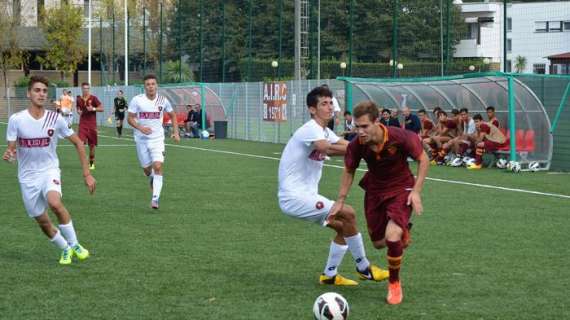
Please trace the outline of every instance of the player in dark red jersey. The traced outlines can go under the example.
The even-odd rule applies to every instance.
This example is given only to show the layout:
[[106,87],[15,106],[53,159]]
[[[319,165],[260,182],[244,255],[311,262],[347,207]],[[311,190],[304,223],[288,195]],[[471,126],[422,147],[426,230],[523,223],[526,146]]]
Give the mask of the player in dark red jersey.
[[432,164],[440,164],[438,161],[438,155],[443,145],[444,144],[457,136],[457,123],[455,120],[448,118],[447,113],[443,110],[438,113],[438,122],[436,126],[436,134],[427,140],[428,146],[429,144],[431,150]]
[[[359,166],[361,158],[367,162],[368,170],[359,184],[365,191],[364,206],[369,235],[375,248],[388,247],[387,255],[390,273],[387,300],[388,304],[400,304],[403,298],[400,282],[399,273],[403,252],[409,241],[409,220],[413,209],[418,215],[422,213],[423,209],[420,195],[429,166],[429,160],[421,145],[420,141],[415,133],[396,127],[386,127],[379,122],[379,114],[377,105],[371,101],[366,101],[357,105],[354,111],[355,126],[359,137],[350,142],[345,157],[345,169],[342,176],[338,198],[331,210],[330,216],[333,216],[342,209],[349,190],[353,182],[355,171]],[[417,179],[412,175],[407,160],[408,156],[414,158],[418,163]]]
[[82,96],[77,96],[77,111],[80,115],[79,126],[79,138],[85,143],[89,145],[90,152],[89,157],[90,169],[94,171],[95,167],[94,161],[95,159],[95,148],[98,142],[97,135],[96,113],[105,111],[102,105],[96,96],[90,94],[90,85],[87,83],[82,83]]
[[488,122],[494,125],[495,127],[500,128],[501,128],[499,120],[496,118],[495,109],[493,106],[490,106],[486,108],[486,112],[488,117]]
[[476,114],[473,118],[475,125],[477,129],[477,134],[475,158],[475,162],[467,167],[469,169],[482,169],[482,157],[484,153],[491,153],[497,151],[501,147],[505,146],[506,142],[506,137],[496,126],[489,122],[483,122],[483,118],[480,114]]

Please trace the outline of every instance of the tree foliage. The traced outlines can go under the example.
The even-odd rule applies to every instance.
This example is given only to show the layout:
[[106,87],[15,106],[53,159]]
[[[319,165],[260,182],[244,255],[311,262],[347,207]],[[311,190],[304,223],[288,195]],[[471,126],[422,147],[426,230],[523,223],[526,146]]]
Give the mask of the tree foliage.
[[24,51],[20,49],[18,38],[18,31],[16,21],[9,12],[9,6],[5,3],[0,3],[0,15],[3,19],[0,19],[0,69],[2,72],[3,82],[5,89],[5,96],[9,95],[8,94],[7,71],[13,67],[21,65],[25,56]]

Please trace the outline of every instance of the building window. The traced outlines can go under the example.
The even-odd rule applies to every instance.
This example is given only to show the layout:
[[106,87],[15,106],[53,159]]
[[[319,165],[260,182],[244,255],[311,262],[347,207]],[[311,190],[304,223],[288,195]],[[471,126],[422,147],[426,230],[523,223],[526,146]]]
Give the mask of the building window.
[[512,18],[507,18],[507,32],[511,32],[512,30]]
[[562,32],[562,21],[551,21],[549,22],[548,23],[548,32]]
[[507,52],[512,52],[512,39],[507,39]]
[[539,21],[535,22],[535,32],[548,32],[548,22],[544,21]]
[[512,61],[510,60],[506,60],[506,72],[511,72],[512,70]]
[[561,63],[557,64],[553,64],[551,67],[551,73],[554,74],[564,74],[562,75],[570,74],[570,64],[566,64]]
[[533,73],[538,74],[545,74],[546,65],[544,64],[533,64]]
[[565,21],[563,22],[564,30],[564,31],[569,32],[570,32],[570,21]]

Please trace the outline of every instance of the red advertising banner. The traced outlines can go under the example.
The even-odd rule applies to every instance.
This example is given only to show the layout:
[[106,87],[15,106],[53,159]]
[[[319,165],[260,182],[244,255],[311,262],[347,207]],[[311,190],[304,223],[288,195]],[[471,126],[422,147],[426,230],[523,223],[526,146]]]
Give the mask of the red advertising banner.
[[264,83],[263,98],[263,120],[266,121],[278,122],[282,122],[287,120],[287,84],[284,82],[274,82],[270,83]]

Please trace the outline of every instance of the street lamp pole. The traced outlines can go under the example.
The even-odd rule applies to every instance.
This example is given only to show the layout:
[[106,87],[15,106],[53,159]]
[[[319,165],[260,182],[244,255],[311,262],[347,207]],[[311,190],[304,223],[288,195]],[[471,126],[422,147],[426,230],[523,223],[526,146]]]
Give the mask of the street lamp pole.
[[279,65],[278,61],[274,60],[271,62],[271,66],[273,70],[273,81],[276,81],[276,75],[277,69]]

